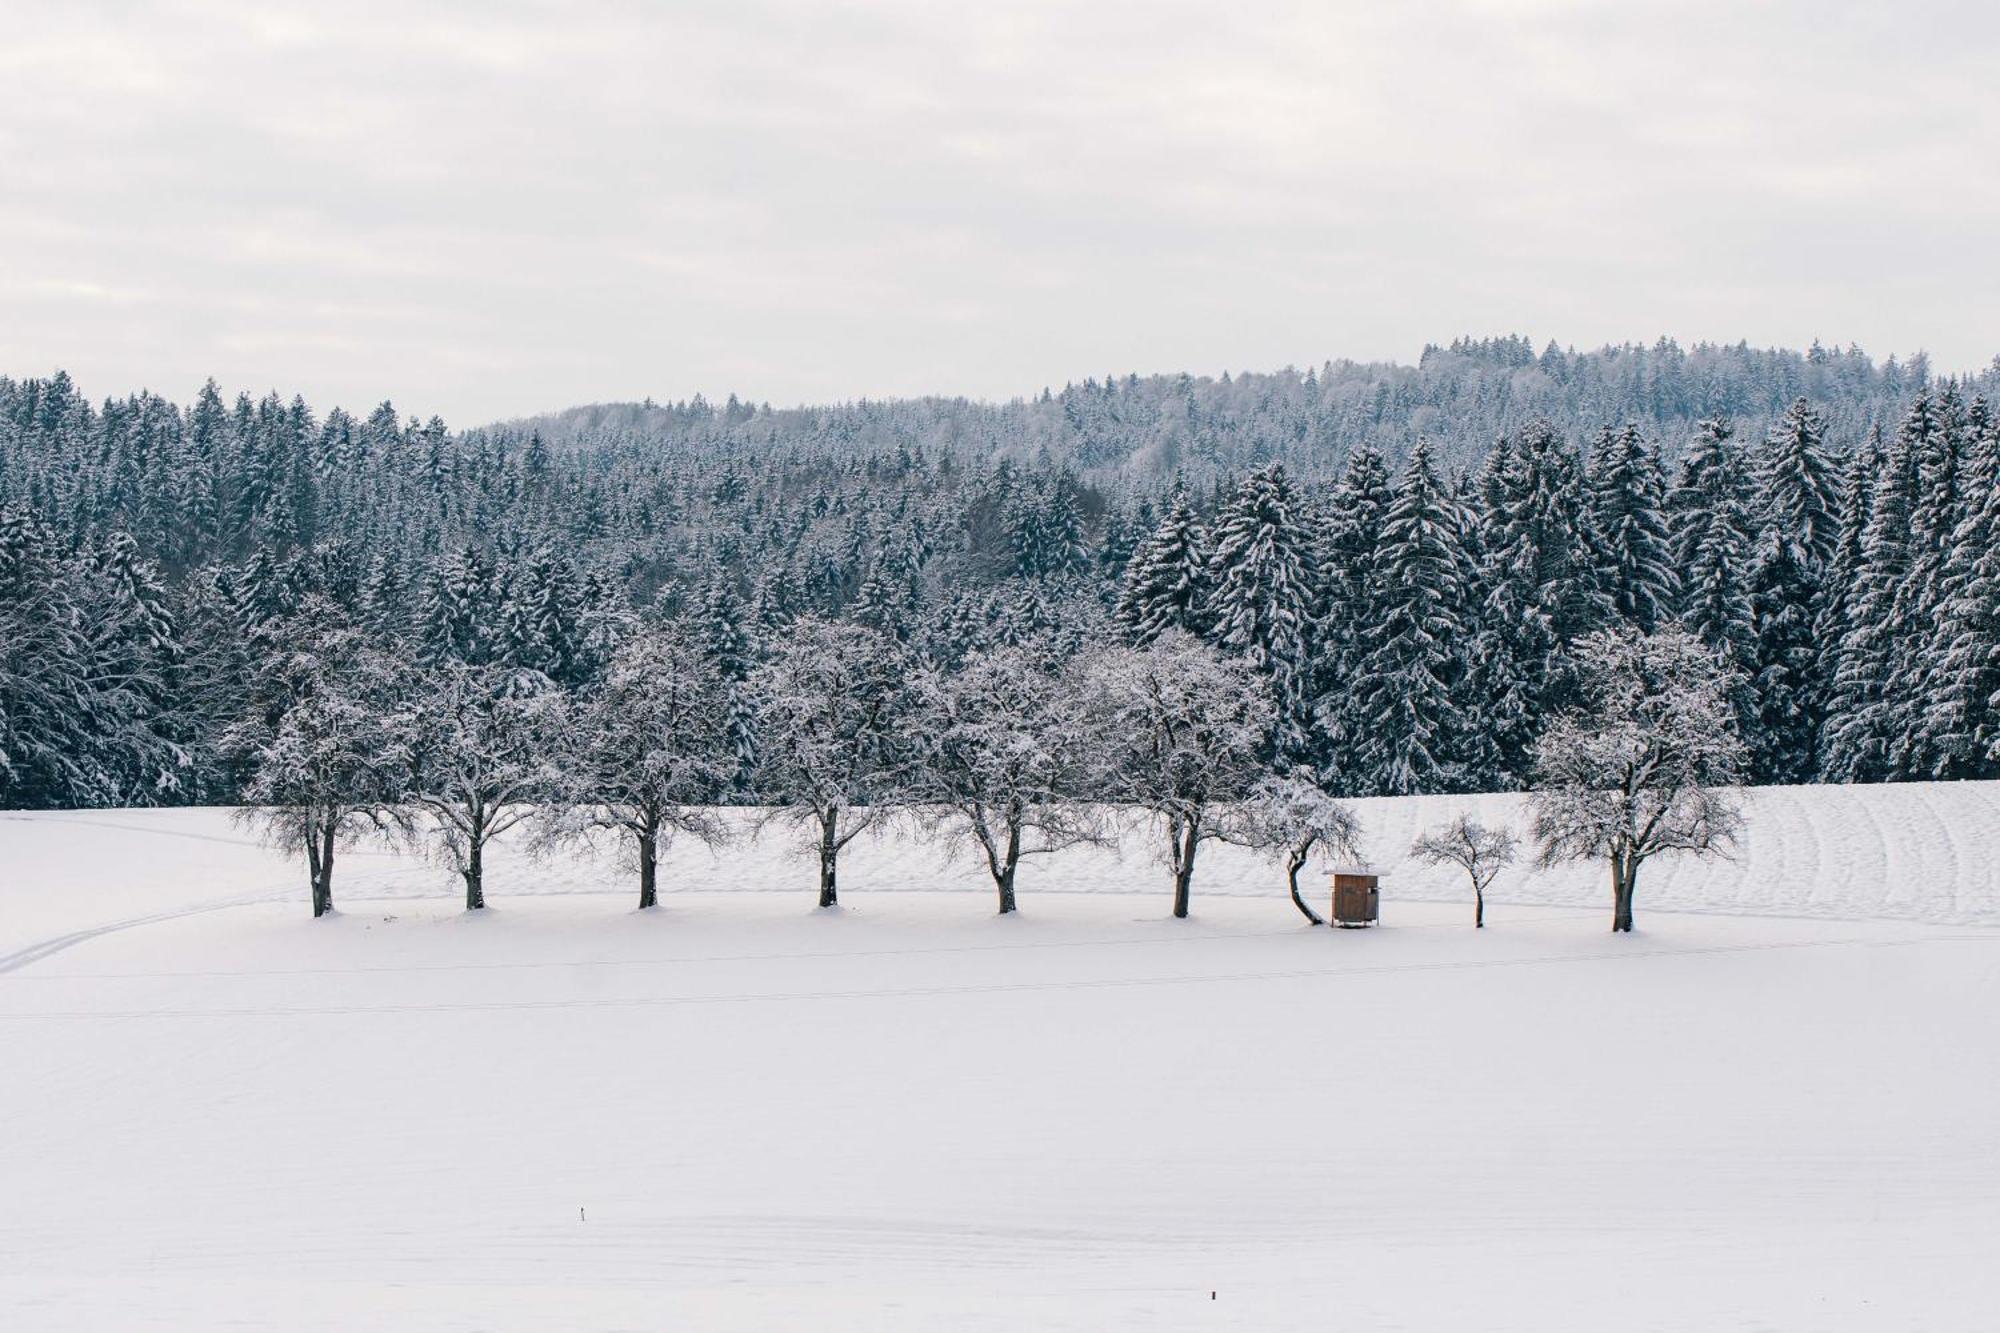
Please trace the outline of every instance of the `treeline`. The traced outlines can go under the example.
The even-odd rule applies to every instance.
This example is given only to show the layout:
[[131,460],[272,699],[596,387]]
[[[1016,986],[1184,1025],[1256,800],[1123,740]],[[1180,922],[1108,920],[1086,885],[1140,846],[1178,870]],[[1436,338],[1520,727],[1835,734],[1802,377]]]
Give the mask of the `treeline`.
[[[1111,641],[1143,646],[1175,628],[1246,666],[1270,694],[1275,724],[1262,763],[1341,795],[1515,788],[1527,782],[1534,739],[1575,700],[1576,644],[1596,629],[1685,625],[1733,674],[1733,723],[1762,782],[1982,777],[2000,775],[2000,573],[1993,555],[1999,444],[1987,404],[1954,382],[1923,383],[1879,432],[1842,440],[1820,408],[1800,398],[1755,434],[1709,417],[1680,437],[1636,421],[1577,436],[1531,421],[1461,468],[1420,437],[1400,460],[1365,442],[1328,461],[1166,479],[1087,471],[1076,451],[982,462],[977,442],[876,451],[823,439],[763,454],[710,444],[678,453],[634,438],[602,446],[403,422],[386,405],[366,420],[206,391],[188,411],[145,396],[92,407],[62,378],[0,384],[0,804],[16,807],[241,802],[251,775],[225,742],[255,705],[254,683],[309,608],[401,662],[529,673],[577,695],[599,688],[632,636],[677,627],[725,681],[747,681],[807,619],[863,626],[918,662],[951,671],[981,650],[1036,641],[1070,656]],[[1488,345],[1437,355],[1537,367],[1546,359]],[[733,431],[767,414],[737,405]]]

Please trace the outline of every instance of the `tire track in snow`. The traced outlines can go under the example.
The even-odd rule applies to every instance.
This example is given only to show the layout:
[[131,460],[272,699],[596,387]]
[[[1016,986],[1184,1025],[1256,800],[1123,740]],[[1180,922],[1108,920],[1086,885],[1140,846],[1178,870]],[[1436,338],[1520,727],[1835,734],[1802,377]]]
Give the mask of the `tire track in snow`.
[[291,890],[266,890],[185,906],[181,908],[103,923],[53,937],[0,956],[0,975],[4,975],[72,947],[112,933],[220,910],[282,900]]

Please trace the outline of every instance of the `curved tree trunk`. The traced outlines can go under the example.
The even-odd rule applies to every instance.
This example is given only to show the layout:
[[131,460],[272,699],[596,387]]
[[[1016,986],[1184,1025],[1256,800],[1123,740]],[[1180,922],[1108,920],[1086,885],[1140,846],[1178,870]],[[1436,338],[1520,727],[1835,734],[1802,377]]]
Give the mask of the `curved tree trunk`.
[[1297,908],[1306,918],[1312,926],[1325,926],[1325,920],[1314,911],[1303,898],[1299,885],[1299,873],[1306,862],[1306,857],[1296,855],[1288,858],[1288,876],[1291,898]]

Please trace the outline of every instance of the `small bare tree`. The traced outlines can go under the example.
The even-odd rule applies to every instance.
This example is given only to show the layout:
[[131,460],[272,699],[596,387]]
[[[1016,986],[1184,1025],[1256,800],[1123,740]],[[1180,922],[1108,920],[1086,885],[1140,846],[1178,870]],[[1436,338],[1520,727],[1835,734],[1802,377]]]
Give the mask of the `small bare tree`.
[[1489,828],[1462,811],[1454,818],[1429,830],[1415,841],[1410,852],[1413,856],[1432,865],[1457,865],[1468,875],[1475,895],[1475,928],[1483,928],[1484,894],[1498,874],[1516,859],[1518,838],[1510,828],[1503,826]]
[[1529,797],[1543,865],[1600,857],[1609,861],[1614,900],[1614,933],[1633,930],[1633,901],[1640,865],[1657,854],[1727,855],[1741,829],[1741,812],[1728,787],[1741,781],[1746,756],[1729,699],[1738,681],[1695,636],[1675,626],[1648,636],[1630,630],[1592,634],[1576,645],[1585,704],[1551,723],[1535,747],[1535,788]]
[[1359,844],[1360,826],[1351,809],[1315,784],[1296,776],[1266,778],[1251,796],[1219,824],[1221,839],[1257,850],[1284,865],[1292,901],[1313,927],[1327,923],[1304,899],[1299,884],[1299,875],[1316,852],[1357,861],[1363,859]]

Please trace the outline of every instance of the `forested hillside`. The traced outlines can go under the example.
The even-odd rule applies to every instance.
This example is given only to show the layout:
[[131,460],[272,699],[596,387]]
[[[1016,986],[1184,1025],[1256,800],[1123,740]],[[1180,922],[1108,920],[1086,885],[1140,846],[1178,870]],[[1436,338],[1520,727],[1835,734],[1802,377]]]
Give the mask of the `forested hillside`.
[[[799,616],[856,622],[912,661],[951,669],[984,647],[1035,640],[1059,655],[1108,638],[1143,644],[1179,628],[1256,669],[1278,721],[1266,755],[1348,795],[1519,787],[1535,735],[1573,697],[1571,646],[1594,629],[1684,624],[1733,672],[1736,717],[1761,782],[2000,775],[2000,439],[1985,401],[1996,373],[1954,381],[1850,352],[1632,346],[1580,354],[1509,338],[1429,349],[1416,367],[1336,363],[1300,374],[1104,379],[1000,406],[927,399],[777,411],[736,402],[610,406],[456,433],[383,404],[366,416],[207,388],[187,407],[144,394],[92,403],[67,377],[0,381],[0,806],[234,802],[249,774],[225,743],[247,714],[270,709],[271,663],[283,648],[348,633],[407,664],[524,670],[581,697],[597,691],[618,649],[638,628],[669,626],[696,639],[721,678],[741,686]],[[734,790],[758,793],[747,758]],[[756,752],[744,703],[739,746]]]

